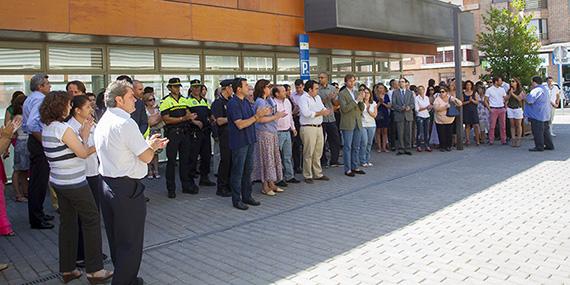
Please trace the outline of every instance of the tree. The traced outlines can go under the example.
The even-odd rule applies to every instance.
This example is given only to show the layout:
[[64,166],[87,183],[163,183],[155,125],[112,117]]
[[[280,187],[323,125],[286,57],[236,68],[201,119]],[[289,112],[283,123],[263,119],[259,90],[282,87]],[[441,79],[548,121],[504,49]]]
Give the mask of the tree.
[[532,76],[536,74],[541,61],[538,55],[541,43],[536,34],[536,27],[529,25],[532,16],[525,16],[523,12],[526,6],[526,0],[513,0],[510,4],[510,9],[499,9],[492,6],[487,14],[483,16],[483,22],[485,27],[485,31],[477,35],[476,45],[480,51],[484,53],[485,58],[489,63],[493,75],[501,75],[507,78],[518,77],[524,85],[528,85]]

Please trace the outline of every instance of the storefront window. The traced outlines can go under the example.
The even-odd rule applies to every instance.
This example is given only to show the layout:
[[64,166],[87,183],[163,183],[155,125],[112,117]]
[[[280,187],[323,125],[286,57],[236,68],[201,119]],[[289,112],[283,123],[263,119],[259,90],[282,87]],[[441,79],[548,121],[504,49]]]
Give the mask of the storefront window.
[[285,72],[295,72],[299,73],[300,71],[300,66],[299,59],[297,58],[279,58],[278,57],[277,62],[278,71]]
[[161,54],[161,66],[162,70],[184,70],[182,69],[191,70],[200,70],[200,56],[191,54]]
[[364,85],[370,88],[374,85],[374,76],[370,75],[366,76],[357,76],[356,80],[359,86],[362,85]]
[[103,52],[101,48],[91,48],[59,47],[49,47],[49,69],[98,69],[103,69]]
[[212,103],[215,99],[215,88],[216,90],[220,86],[220,82],[225,79],[234,79],[236,76],[232,74],[227,74],[225,75],[205,75],[203,84],[207,87],[208,90],[207,97],[208,102]]
[[357,58],[355,61],[356,72],[363,72],[370,73],[374,72],[374,63],[373,59],[366,59]]
[[387,59],[376,59],[376,71],[379,72],[388,72],[390,71],[390,67],[389,62]]
[[211,71],[235,71],[239,70],[239,56],[230,56],[206,55],[205,58],[205,62],[206,70]]
[[20,70],[25,69],[32,69],[36,70],[41,68],[41,53],[40,49],[20,49],[4,48],[0,48],[0,69],[16,69]]
[[49,79],[51,86],[51,90],[58,90],[65,91],[67,83],[71,81],[78,80],[84,83],[86,87],[87,92],[96,93],[102,89],[105,88],[104,83],[104,75],[100,74],[101,75],[74,75],[50,74],[48,79]]
[[389,64],[390,68],[390,71],[394,71],[399,72],[401,69],[401,61],[398,59],[392,59],[394,60],[390,60]]
[[110,64],[110,68],[113,69],[119,70],[123,69],[128,70],[143,70],[154,69],[155,67],[154,50],[150,49],[130,49],[112,48],[109,52]]
[[295,80],[300,78],[300,75],[298,74],[290,74],[286,75],[277,75],[276,79],[276,83],[279,84],[287,84],[294,88],[294,82]]
[[273,71],[273,58],[271,57],[244,57],[244,71]]
[[352,66],[352,59],[348,57],[333,57],[332,60],[332,71],[335,72],[351,72],[353,71]]

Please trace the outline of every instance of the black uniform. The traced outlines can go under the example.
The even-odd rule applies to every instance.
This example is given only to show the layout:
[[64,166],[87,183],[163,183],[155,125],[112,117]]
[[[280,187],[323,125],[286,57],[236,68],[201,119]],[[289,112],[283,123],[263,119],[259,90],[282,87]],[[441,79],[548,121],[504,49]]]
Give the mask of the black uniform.
[[[218,133],[220,153],[220,161],[218,169],[217,186],[217,194],[221,196],[231,196],[231,192],[229,183],[231,167],[231,152],[229,146],[229,136],[226,123],[225,125],[218,126]],[[215,118],[227,118],[227,105],[228,99],[222,96],[221,96],[215,100],[212,105],[212,113]]]
[[189,97],[187,100],[190,112],[198,114],[196,120],[199,120],[203,124],[201,129],[197,126],[191,123],[190,128],[190,177],[192,181],[195,174],[199,154],[200,157],[200,185],[209,186],[214,186],[215,184],[210,181],[208,177],[210,171],[211,153],[211,131],[209,118],[212,115],[209,103],[203,98],[197,99],[193,97]]

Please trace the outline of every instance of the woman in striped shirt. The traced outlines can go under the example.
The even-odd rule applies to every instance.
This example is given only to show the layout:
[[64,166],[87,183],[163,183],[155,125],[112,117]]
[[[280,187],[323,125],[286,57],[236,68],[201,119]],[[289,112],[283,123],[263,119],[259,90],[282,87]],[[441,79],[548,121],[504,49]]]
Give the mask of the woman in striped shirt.
[[106,281],[112,277],[112,273],[103,269],[102,246],[100,227],[100,218],[95,201],[86,179],[86,166],[85,159],[95,152],[95,148],[87,145],[92,125],[91,121],[83,124],[80,131],[80,138],[65,121],[70,114],[72,97],[67,92],[59,91],[53,91],[46,96],[40,108],[40,118],[42,123],[46,125],[42,132],[42,144],[45,154],[50,166],[50,183],[57,193],[60,209],[59,249],[60,261],[60,268],[65,284],[82,276],[81,272],[76,269],[76,260],[78,244],[77,238],[79,229],[77,221],[78,217],[81,219],[86,259],[85,261],[87,276],[90,283],[94,284]]

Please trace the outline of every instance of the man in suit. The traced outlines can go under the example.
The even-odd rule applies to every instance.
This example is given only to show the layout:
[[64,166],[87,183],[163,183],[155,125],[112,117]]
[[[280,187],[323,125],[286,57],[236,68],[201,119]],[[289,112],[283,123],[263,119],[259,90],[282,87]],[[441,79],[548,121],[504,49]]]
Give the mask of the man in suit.
[[345,176],[353,177],[357,174],[364,174],[366,173],[358,168],[359,160],[359,152],[361,136],[362,122],[362,113],[365,107],[363,102],[364,94],[357,91],[355,87],[356,77],[352,74],[347,74],[344,79],[345,81],[345,88],[339,94],[338,98],[340,105],[341,118],[340,123],[340,128],[343,138],[343,155]]
[[396,122],[398,139],[398,150],[397,155],[407,154],[408,155],[413,155],[410,151],[411,145],[411,135],[413,119],[413,111],[415,107],[415,99],[412,91],[406,88],[406,79],[402,77],[399,81],[400,88],[393,92],[393,100],[392,106],[394,113],[394,121]]

